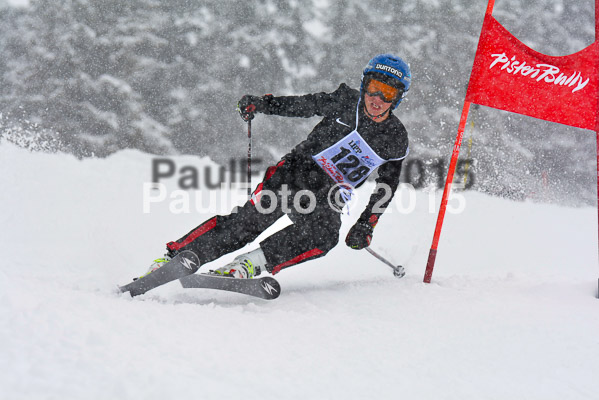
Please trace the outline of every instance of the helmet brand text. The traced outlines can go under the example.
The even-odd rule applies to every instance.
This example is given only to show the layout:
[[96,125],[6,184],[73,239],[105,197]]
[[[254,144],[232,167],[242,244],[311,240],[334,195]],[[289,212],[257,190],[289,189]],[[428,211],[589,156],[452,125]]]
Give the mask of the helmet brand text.
[[400,78],[403,78],[403,73],[400,71],[396,69],[386,65],[382,64],[376,64],[375,69],[382,70],[388,72],[397,76]]

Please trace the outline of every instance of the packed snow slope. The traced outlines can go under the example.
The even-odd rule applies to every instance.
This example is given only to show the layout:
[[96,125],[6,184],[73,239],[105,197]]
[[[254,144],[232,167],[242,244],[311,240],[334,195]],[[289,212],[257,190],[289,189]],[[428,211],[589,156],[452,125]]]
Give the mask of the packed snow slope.
[[[144,214],[144,183],[151,180],[151,156],[133,151],[120,152],[106,159],[79,160],[63,154],[32,153],[4,142],[0,146],[0,247],[3,261],[0,270],[0,398],[8,399],[404,399],[598,399],[599,303],[597,296],[597,209],[571,208],[526,202],[518,203],[466,191],[449,204],[463,212],[447,215],[432,284],[423,284],[422,279],[436,218],[428,192],[403,192],[376,228],[372,248],[408,269],[404,279],[395,279],[389,268],[364,251],[354,251],[341,244],[326,257],[290,268],[276,275],[283,289],[280,299],[269,302],[236,294],[183,288],[175,281],[137,298],[116,294],[115,287],[144,272],[152,259],[162,255],[165,242],[178,238],[211,215],[207,212],[185,211],[180,200],[151,203]],[[356,206],[344,220],[342,236],[349,230],[370,187],[361,190]],[[210,161],[184,157],[173,159],[178,165],[210,166]],[[178,188],[177,177],[165,181],[169,194]],[[231,255],[202,268],[208,269],[233,259]]]

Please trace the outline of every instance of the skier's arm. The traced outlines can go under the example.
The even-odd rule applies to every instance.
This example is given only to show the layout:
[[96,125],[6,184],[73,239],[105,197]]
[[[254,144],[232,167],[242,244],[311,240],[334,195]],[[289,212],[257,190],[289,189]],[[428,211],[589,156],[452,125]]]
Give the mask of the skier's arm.
[[[274,96],[270,94],[261,97],[248,95],[244,96],[237,106],[245,120],[253,118],[253,112],[258,112],[270,115],[275,115],[293,117],[301,117],[324,116],[332,112],[342,104],[347,101],[351,94],[350,90],[345,84],[341,84],[337,90],[331,93],[323,92],[298,96]],[[252,116],[244,117],[244,113],[249,114],[251,112]]]
[[275,97],[271,95],[264,96],[264,106],[261,112],[268,115],[276,115],[290,117],[302,117],[306,118],[316,116],[324,116],[335,102],[335,98],[334,93],[328,93],[323,92],[319,93],[298,96],[283,96]]
[[376,185],[375,189],[371,195],[370,200],[364,211],[362,213],[359,220],[366,221],[370,220],[372,215],[375,215],[377,219],[381,216],[392,200],[399,183],[402,164],[402,160],[388,162],[378,169],[378,176],[375,181]]
[[361,249],[369,246],[372,236],[374,228],[378,222],[380,217],[390,203],[398,186],[401,170],[402,160],[388,162],[380,167],[378,173],[379,175],[375,181],[376,185],[375,189],[370,197],[370,201],[355,224],[350,230],[346,238],[346,244],[350,247],[356,249]]

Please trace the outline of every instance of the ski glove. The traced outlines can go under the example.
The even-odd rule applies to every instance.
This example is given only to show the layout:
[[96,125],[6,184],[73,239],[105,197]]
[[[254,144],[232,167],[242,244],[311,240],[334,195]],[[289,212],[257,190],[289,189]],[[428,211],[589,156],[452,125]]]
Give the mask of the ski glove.
[[278,108],[281,106],[272,94],[267,94],[262,97],[250,95],[244,95],[239,101],[237,105],[237,109],[241,116],[244,121],[248,122],[254,118],[254,112],[265,112],[274,108]]
[[263,99],[261,97],[249,95],[244,95],[239,101],[237,105],[237,109],[242,119],[247,122],[254,118],[254,113],[261,111],[261,107],[263,103]]
[[373,235],[373,230],[376,225],[378,218],[376,215],[372,215],[368,221],[358,220],[355,225],[351,228],[346,237],[346,243],[350,248],[359,250],[369,246]]

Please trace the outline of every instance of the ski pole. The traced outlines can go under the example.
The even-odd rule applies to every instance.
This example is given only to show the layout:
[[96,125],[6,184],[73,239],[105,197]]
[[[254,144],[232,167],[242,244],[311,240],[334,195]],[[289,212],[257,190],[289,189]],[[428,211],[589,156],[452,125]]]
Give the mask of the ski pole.
[[404,267],[400,265],[394,266],[393,264],[383,257],[369,247],[364,248],[372,255],[387,265],[391,268],[392,268],[394,276],[398,278],[400,278],[404,276],[405,275],[405,271]]
[[252,190],[251,187],[251,150],[252,145],[251,138],[251,119],[247,121],[248,127],[248,144],[247,165],[247,179],[248,189],[247,187],[248,195],[248,199],[251,199]]

